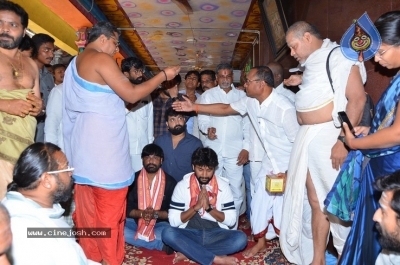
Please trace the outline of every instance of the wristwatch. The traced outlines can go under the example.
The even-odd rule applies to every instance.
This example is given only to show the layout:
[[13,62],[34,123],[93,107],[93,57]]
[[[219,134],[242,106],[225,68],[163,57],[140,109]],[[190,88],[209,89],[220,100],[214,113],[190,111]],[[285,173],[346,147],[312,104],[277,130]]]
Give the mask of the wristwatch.
[[155,211],[153,214],[153,219],[158,219],[159,217],[158,211]]
[[205,210],[207,211],[205,212],[209,212],[208,213],[212,211],[214,209],[211,204],[210,206],[209,204],[209,208]]
[[345,143],[345,137],[344,136],[340,136],[339,134],[338,139],[338,140],[344,143]]

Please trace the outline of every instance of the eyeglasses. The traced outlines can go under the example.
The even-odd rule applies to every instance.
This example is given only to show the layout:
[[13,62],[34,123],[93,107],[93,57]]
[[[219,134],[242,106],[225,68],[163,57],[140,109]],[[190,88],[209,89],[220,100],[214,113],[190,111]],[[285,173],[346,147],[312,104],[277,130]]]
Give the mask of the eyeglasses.
[[209,83],[213,82],[213,80],[202,80],[201,83]]
[[377,54],[381,59],[383,55],[389,50],[393,47],[395,46],[393,45],[390,46],[390,47],[385,50],[381,51],[378,51]]
[[246,79],[245,83],[248,84],[250,84],[252,82],[256,82],[260,81],[260,79],[256,79],[250,80],[251,79]]
[[66,169],[65,169],[53,171],[49,171],[46,173],[51,174],[55,174],[65,172],[70,172],[74,171],[74,168],[69,166],[68,165]]
[[117,42],[114,43],[116,47],[119,47],[120,43],[117,38],[116,38],[112,36],[109,37],[113,39]]

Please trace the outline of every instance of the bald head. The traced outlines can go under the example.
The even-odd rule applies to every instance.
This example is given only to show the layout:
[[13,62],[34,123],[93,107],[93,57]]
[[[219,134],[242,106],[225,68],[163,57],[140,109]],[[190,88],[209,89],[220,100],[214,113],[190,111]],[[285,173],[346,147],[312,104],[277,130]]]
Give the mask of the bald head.
[[283,81],[283,68],[281,64],[274,62],[270,62],[272,63],[268,63],[267,66],[272,71],[274,79],[274,88],[275,88],[280,85]]
[[290,53],[300,64],[304,64],[309,56],[311,54],[322,47],[323,41],[321,36],[317,29],[309,23],[303,21],[299,21],[291,25],[286,34],[286,43],[290,49]]
[[300,38],[307,32],[309,33],[318,39],[321,39],[322,41],[322,37],[320,33],[316,27],[304,21],[299,21],[297,22],[296,22],[288,28],[287,33],[286,31],[286,36],[290,34],[293,34],[296,38]]

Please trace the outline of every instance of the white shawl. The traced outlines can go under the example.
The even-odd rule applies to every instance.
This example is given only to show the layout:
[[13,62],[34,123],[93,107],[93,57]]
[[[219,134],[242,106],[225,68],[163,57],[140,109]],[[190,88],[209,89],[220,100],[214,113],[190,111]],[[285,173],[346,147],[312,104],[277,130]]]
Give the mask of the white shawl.
[[348,60],[340,51],[340,48],[333,51],[329,60],[331,76],[335,93],[333,93],[328,77],[326,69],[326,61],[329,53],[333,48],[337,46],[336,42],[333,42],[328,39],[325,39],[321,48],[312,53],[302,65],[305,69],[303,74],[302,83],[299,87],[300,91],[296,94],[296,98],[295,102],[297,111],[302,112],[317,110],[334,101],[334,108],[332,112],[332,117],[336,126],[340,128],[340,124],[337,113],[340,111],[345,111],[347,103],[347,99],[345,95],[347,83],[351,68],[354,64],[358,66],[364,84],[366,80],[366,71],[363,63]]

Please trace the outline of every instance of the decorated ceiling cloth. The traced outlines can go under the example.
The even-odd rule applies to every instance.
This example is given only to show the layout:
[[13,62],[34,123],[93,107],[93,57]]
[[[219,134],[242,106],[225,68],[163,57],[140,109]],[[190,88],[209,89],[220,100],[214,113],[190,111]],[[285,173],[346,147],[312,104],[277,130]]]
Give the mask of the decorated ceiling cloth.
[[199,70],[207,68],[212,70],[217,65],[212,65],[212,58],[219,58],[219,62],[231,63],[236,42],[246,18],[252,0],[243,0],[209,1],[207,4],[202,1],[189,1],[194,13],[186,15],[175,3],[170,0],[119,0],[119,4],[124,10],[152,57],[160,68],[170,65],[176,64],[177,57],[182,68],[194,68]]

